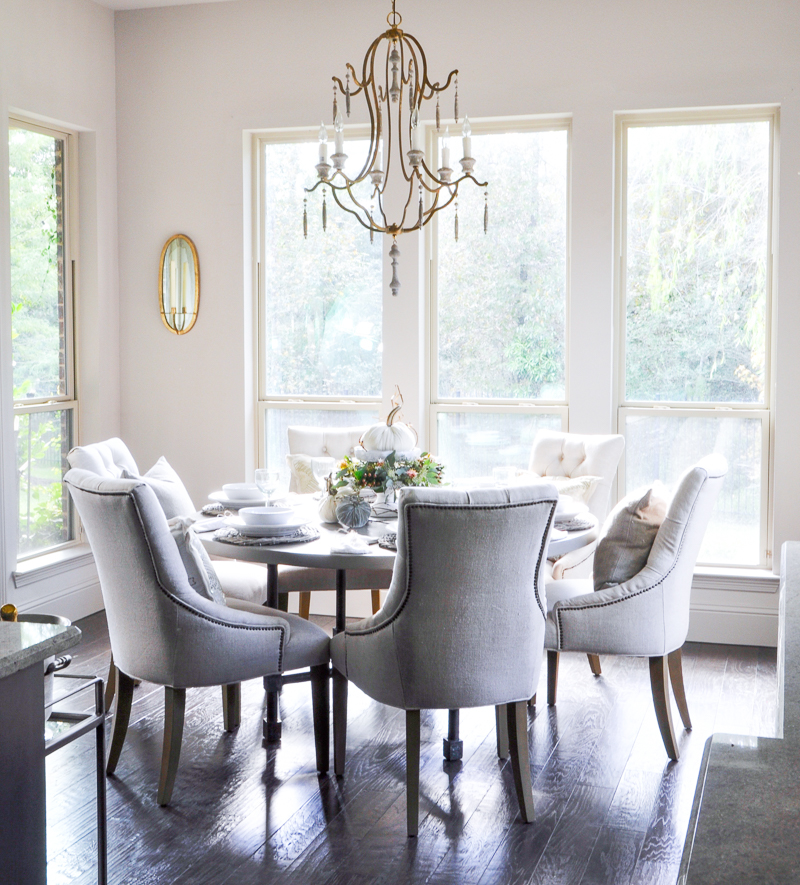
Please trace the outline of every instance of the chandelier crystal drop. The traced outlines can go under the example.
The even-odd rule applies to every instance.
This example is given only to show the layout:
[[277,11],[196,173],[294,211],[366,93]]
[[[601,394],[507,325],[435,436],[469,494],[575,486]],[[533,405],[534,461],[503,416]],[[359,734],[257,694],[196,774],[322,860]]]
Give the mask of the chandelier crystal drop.
[[[361,76],[348,62],[344,83],[339,77],[333,76],[333,107],[334,153],[328,157],[328,134],[324,122],[319,129],[318,181],[306,192],[310,193],[323,186],[323,227],[326,223],[325,193],[328,187],[336,204],[369,230],[371,240],[376,232],[393,237],[391,252],[393,276],[390,287],[394,296],[399,292],[397,235],[420,230],[439,211],[457,200],[459,186],[467,179],[485,190],[484,232],[488,222],[488,182],[478,181],[473,174],[475,159],[471,156],[472,144],[469,118],[463,117],[461,172],[454,178],[450,158],[451,151],[448,125],[442,140],[441,161],[437,168],[437,149],[432,157],[426,157],[420,111],[425,101],[435,100],[436,131],[441,132],[440,96],[453,85],[453,119],[456,126],[459,122],[458,71],[453,69],[443,84],[430,81],[425,54],[417,38],[399,28],[403,18],[395,10],[396,0],[392,0],[392,10],[387,17],[388,29],[373,41],[365,55]],[[362,94],[366,103],[370,122],[370,134],[367,158],[362,168],[351,178],[345,171],[347,158],[344,141],[344,123],[338,97],[345,95],[345,115],[350,117],[351,99]],[[353,188],[367,179],[371,182],[369,206],[355,195]],[[397,199],[392,195],[391,206],[398,207],[391,219],[385,201],[387,187],[401,191]],[[458,240],[458,222],[456,217],[455,236]]]

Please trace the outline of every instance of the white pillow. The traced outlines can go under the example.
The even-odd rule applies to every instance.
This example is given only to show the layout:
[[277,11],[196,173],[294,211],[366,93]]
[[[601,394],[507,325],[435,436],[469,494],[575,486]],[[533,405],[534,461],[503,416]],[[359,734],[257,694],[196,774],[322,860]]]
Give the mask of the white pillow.
[[594,554],[593,577],[595,591],[618,585],[632,578],[645,567],[655,538],[667,512],[668,500],[664,487],[660,483],[644,491],[640,490],[622,499],[610,513]]
[[140,479],[152,488],[168,520],[178,516],[191,516],[196,510],[186,489],[180,478],[167,461],[165,457],[161,456],[154,466],[142,476],[138,476],[123,468],[121,473],[122,479]]
[[312,460],[311,456],[300,454],[287,454],[286,460],[292,475],[294,490],[300,494],[308,494],[323,491],[313,472],[311,464]]
[[574,477],[546,476],[542,477],[546,481],[555,485],[558,491],[560,496],[568,496],[581,503],[588,503],[602,477],[587,475],[586,476]]
[[199,538],[191,529],[191,522],[180,517],[169,520],[170,531],[177,547],[187,574],[187,578],[190,585],[200,595],[220,605],[226,605],[224,594],[213,566]]

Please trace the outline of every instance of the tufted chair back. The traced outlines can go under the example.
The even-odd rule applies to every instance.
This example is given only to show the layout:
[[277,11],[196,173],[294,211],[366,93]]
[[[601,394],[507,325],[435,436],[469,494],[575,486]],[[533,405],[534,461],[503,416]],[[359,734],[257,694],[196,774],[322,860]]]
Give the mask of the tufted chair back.
[[[321,457],[326,456],[339,460],[347,456],[352,456],[366,427],[338,427],[334,428],[306,426],[289,426],[287,430],[288,436],[289,453],[306,455],[310,457]],[[289,492],[294,492],[298,490],[293,476],[290,482]]]
[[532,447],[529,470],[543,477],[566,477],[597,476],[602,477],[587,502],[590,511],[602,523],[608,513],[610,491],[624,447],[624,438],[620,435],[586,435],[546,430],[537,433]]
[[66,456],[70,467],[86,470],[103,477],[115,479],[120,479],[123,467],[135,475],[139,475],[138,467],[131,453],[123,441],[118,438],[111,438],[102,442],[81,446],[74,447]]

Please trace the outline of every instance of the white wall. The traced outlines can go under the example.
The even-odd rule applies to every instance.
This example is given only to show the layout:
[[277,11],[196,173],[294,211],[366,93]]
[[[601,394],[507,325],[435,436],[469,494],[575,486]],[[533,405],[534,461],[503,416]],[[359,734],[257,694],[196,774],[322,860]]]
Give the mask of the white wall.
[[[315,0],[298,3],[244,1],[121,12],[116,15],[119,214],[122,433],[144,468],[163,453],[172,461],[198,501],[221,482],[244,477],[252,466],[251,320],[249,266],[243,244],[249,196],[242,130],[310,125],[330,116],[331,74],[341,74],[347,60],[358,66],[369,43],[384,26],[388,3],[343,0],[334,6]],[[795,342],[800,334],[800,255],[794,245],[800,238],[800,4],[776,0],[606,0],[495,0],[491,3],[407,0],[400,5],[405,27],[421,40],[435,77],[459,66],[461,107],[472,117],[554,113],[573,114],[570,353],[582,355],[570,363],[570,429],[602,433],[614,429],[612,248],[614,111],[777,102],[781,107],[779,263],[774,519],[776,552],[783,539],[800,536],[800,462],[793,450],[800,433],[800,363]],[[156,297],[158,258],[165,238],[179,231],[190,235],[199,247],[202,299],[197,326],[187,337],[170,336],[159,319]],[[402,294],[414,318],[422,292],[412,274],[405,273]],[[419,427],[426,422],[411,406],[410,419]]]
[[[80,347],[79,384],[80,429],[83,438],[97,438],[119,433],[119,400],[116,142],[114,13],[87,0],[2,0],[0,7],[0,169],[8,169],[8,114],[13,111],[78,130],[80,227],[76,268],[76,335]],[[56,581],[51,574],[14,584],[12,573],[16,566],[16,463],[11,415],[10,287],[8,175],[0,175],[0,411],[0,486],[2,538],[0,545],[0,596],[28,610],[46,602],[47,610],[78,616],[99,607],[98,585],[93,565],[84,559]]]

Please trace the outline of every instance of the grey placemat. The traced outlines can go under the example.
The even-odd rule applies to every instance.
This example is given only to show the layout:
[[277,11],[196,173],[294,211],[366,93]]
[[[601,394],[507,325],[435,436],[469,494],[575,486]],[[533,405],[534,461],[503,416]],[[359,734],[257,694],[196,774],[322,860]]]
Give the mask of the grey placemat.
[[562,520],[556,519],[553,526],[557,529],[569,532],[590,529],[595,525],[593,518],[577,516],[570,519]]
[[240,546],[271,546],[296,543],[302,543],[317,540],[320,536],[319,530],[312,526],[306,525],[299,528],[293,534],[266,538],[255,538],[242,535],[236,528],[230,527],[216,531],[212,537],[212,540]]

